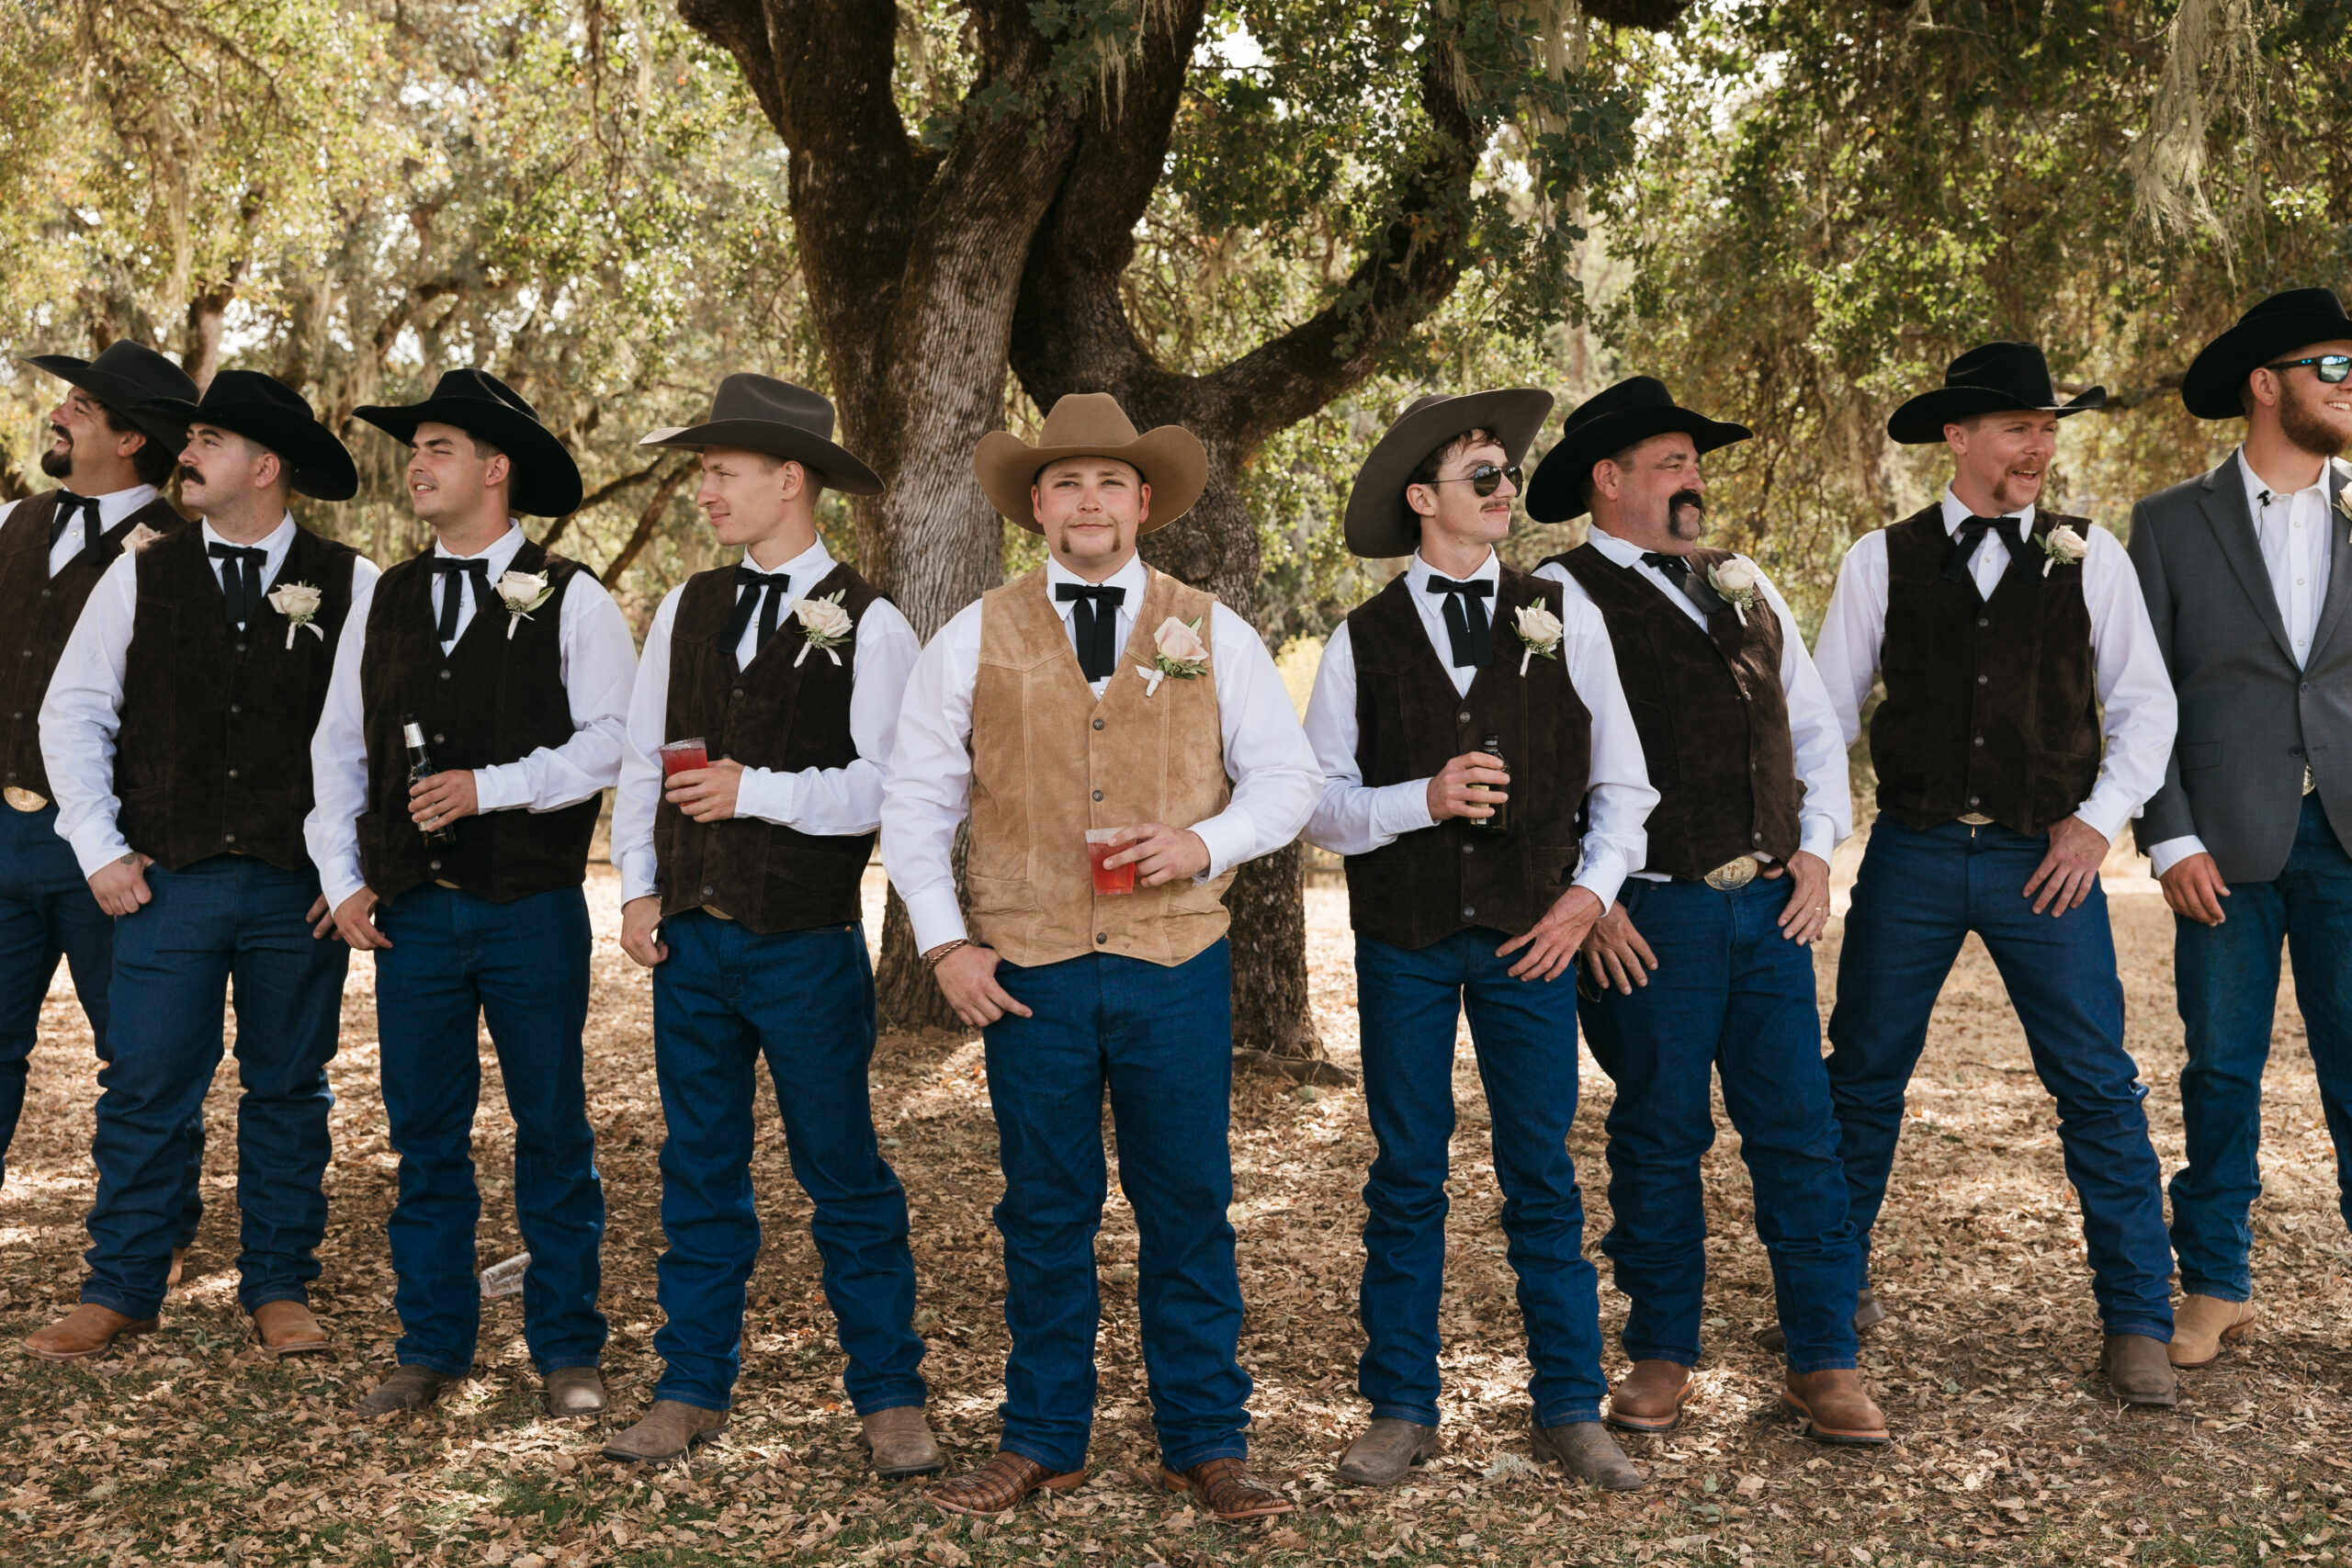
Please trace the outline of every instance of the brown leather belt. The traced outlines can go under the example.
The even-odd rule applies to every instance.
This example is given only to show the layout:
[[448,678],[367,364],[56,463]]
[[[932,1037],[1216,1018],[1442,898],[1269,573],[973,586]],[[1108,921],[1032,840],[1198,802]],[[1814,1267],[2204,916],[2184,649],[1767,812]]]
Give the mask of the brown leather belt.
[[1746,886],[1758,875],[1759,863],[1754,855],[1742,855],[1705,874],[1702,879],[1709,886],[1721,890],[1734,890]]

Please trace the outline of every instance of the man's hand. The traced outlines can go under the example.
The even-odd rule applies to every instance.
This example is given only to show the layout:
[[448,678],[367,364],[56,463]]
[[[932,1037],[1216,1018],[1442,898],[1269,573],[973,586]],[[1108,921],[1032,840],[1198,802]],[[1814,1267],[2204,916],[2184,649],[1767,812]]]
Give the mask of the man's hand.
[[412,786],[410,794],[412,816],[419,827],[427,830],[439,830],[461,818],[479,812],[476,775],[470,770],[453,770],[436,773]]
[[665,962],[671,951],[658,937],[661,916],[661,898],[649,894],[628,901],[623,905],[620,945],[626,953],[643,966],[650,967]]
[[1427,783],[1428,809],[1433,821],[1442,821],[1453,816],[1480,820],[1492,816],[1495,807],[1509,799],[1502,787],[1509,784],[1509,775],[1498,758],[1479,751],[1456,756]]
[[2175,863],[2159,878],[2166,903],[2178,915],[2212,927],[2222,923],[2226,917],[2220,900],[2230,897],[2230,890],[2220,876],[2215,861],[2210,852],[2199,852]]
[[1596,895],[1580,886],[1570,886],[1530,931],[1498,947],[1497,955],[1507,956],[1523,946],[1530,950],[1508,973],[1514,978],[1550,981],[1567,970],[1603,909]]
[[1826,928],[1830,914],[1829,867],[1820,857],[1801,850],[1791,856],[1785,866],[1767,866],[1760,874],[1770,879],[1787,874],[1793,884],[1778,923],[1784,938],[1806,946],[1814,942]]
[[733,818],[736,814],[743,765],[732,760],[723,759],[702,769],[687,770],[673,775],[665,782],[665,798],[694,821],[705,823]]
[[1648,972],[1659,966],[1654,953],[1632,922],[1622,903],[1615,905],[1593,925],[1582,946],[1588,977],[1629,996],[1636,986],[1646,987]]
[[1117,829],[1112,842],[1118,848],[1102,861],[1105,870],[1134,863],[1139,886],[1156,886],[1179,877],[1197,877],[1207,871],[1211,857],[1207,845],[1196,833],[1158,823],[1148,823]]
[[945,998],[961,1021],[977,1028],[994,1023],[1008,1012],[1027,1019],[1034,1012],[999,986],[994,977],[999,960],[994,949],[969,943],[953,950],[933,967],[933,976]]
[[389,950],[393,944],[374,922],[373,916],[380,899],[373,890],[363,887],[335,908],[332,919],[333,930],[355,951]]
[[2111,846],[2108,837],[2075,816],[2068,816],[2051,829],[2047,854],[2024,887],[2022,896],[2033,899],[2040,889],[2032,912],[2038,915],[2046,912],[2056,918],[2081,905],[2097,883],[2099,868]]
[[134,852],[107,865],[89,878],[92,892],[104,913],[118,918],[132,915],[152,900],[153,895],[142,873],[153,862],[152,857]]

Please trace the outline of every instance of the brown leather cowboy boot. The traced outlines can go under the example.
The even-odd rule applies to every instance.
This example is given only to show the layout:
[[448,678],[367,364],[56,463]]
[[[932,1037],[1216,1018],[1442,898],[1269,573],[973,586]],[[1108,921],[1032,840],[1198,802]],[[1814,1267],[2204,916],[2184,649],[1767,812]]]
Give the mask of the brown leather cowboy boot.
[[2136,1406],[2168,1407],[2177,1404],[2177,1379],[2165,1344],[2149,1336],[2124,1334],[2106,1336],[2100,1362],[2114,1394],[2124,1403]]
[[275,1357],[322,1352],[330,1348],[329,1337],[304,1303],[288,1300],[263,1303],[253,1312],[252,1318],[256,1337],[264,1353]]
[[1365,1432],[1350,1444],[1336,1468],[1340,1478],[1350,1483],[1366,1485],[1396,1484],[1438,1450],[1437,1429],[1397,1417],[1380,1417],[1374,1419]]
[[1207,1460],[1179,1473],[1163,1464],[1158,1474],[1162,1486],[1172,1492],[1188,1492],[1202,1511],[1223,1522],[1238,1522],[1291,1513],[1295,1506],[1288,1497],[1250,1476],[1243,1459],[1227,1457]]
[[729,1425],[729,1412],[696,1406],[673,1400],[657,1400],[635,1424],[611,1439],[601,1450],[605,1457],[628,1461],[662,1461],[680,1456],[694,1447],[723,1436]]
[[1006,1512],[1035,1491],[1069,1491],[1082,1484],[1088,1477],[1083,1470],[1057,1475],[1033,1460],[1001,1450],[978,1470],[932,1485],[924,1491],[928,1500],[946,1513],[957,1515],[991,1515]]
[[944,1458],[929,1427],[923,1406],[903,1405],[877,1411],[862,1417],[863,1436],[877,1476],[888,1481],[934,1473],[944,1468]]
[[1600,1421],[1589,1421],[1549,1427],[1530,1425],[1531,1445],[1539,1459],[1556,1460],[1572,1474],[1606,1491],[1629,1491],[1646,1485],[1646,1475],[1624,1455]]
[[1883,1415],[1866,1393],[1855,1369],[1836,1368],[1788,1376],[1782,1399],[1803,1417],[1804,1435],[1816,1442],[1838,1446],[1883,1446],[1891,1441]]
[[106,1352],[117,1338],[151,1333],[160,1325],[157,1318],[137,1320],[96,1303],[83,1303],[64,1318],[36,1331],[21,1342],[24,1351],[39,1359],[53,1361],[71,1361],[93,1358]]
[[2234,1302],[2192,1292],[2187,1293],[2175,1312],[2175,1332],[2167,1348],[2168,1359],[2176,1369],[2188,1370],[2209,1366],[2218,1359],[2223,1344],[2237,1342],[2247,1336],[2260,1314],[2250,1300]]
[[1654,1359],[1636,1360],[1611,1395],[1604,1416],[1608,1426],[1644,1435],[1668,1432],[1679,1424],[1682,1407],[1696,1392],[1690,1368],[1668,1360]]

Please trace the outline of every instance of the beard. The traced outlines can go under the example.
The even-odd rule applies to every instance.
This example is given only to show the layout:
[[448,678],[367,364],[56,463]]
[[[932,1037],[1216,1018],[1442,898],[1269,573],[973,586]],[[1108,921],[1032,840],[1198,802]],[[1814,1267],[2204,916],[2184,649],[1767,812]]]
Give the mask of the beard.
[[52,425],[52,432],[61,445],[43,450],[37,461],[40,469],[46,477],[62,480],[71,475],[73,443],[71,434],[62,426]]
[[2326,459],[2342,456],[2352,440],[2352,436],[2331,423],[2322,406],[2326,388],[2321,383],[2321,390],[2307,400],[2291,392],[2279,402],[2280,431],[2300,451]]
[[1684,489],[1669,498],[1667,507],[1667,529],[1671,537],[1686,542],[1696,542],[1706,532],[1703,498],[1699,492]]

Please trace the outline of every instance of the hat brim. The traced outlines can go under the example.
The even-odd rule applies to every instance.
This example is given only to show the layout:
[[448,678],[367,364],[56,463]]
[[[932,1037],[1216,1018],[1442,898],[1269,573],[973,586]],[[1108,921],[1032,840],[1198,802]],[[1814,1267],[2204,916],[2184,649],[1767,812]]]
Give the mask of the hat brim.
[[1207,471],[1205,452],[1196,436],[1180,425],[1162,425],[1123,446],[1102,444],[1035,447],[1003,431],[985,434],[973,453],[975,472],[983,491],[1002,517],[1031,532],[1041,533],[1031,494],[1037,473],[1051,463],[1089,457],[1113,459],[1134,467],[1152,491],[1148,514],[1138,533],[1150,533],[1178,521],[1196,504],[1205,489]]
[[578,509],[585,488],[576,463],[563,443],[536,419],[483,398],[431,399],[411,405],[358,407],[352,414],[413,448],[417,428],[424,423],[447,423],[501,448],[513,462],[508,503],[518,515],[564,516]]
[[176,421],[157,409],[152,392],[135,383],[98,369],[86,360],[65,355],[17,355],[17,363],[45,372],[89,392],[140,432],[176,453],[186,445],[186,421]]
[[876,495],[885,489],[880,479],[868,466],[842,446],[802,427],[779,421],[733,419],[710,422],[696,426],[659,428],[639,439],[639,446],[700,451],[714,448],[746,450],[797,462],[818,473],[824,486],[847,494]]
[[1444,399],[1406,412],[1385,433],[1360,467],[1350,491],[1343,517],[1343,535],[1351,552],[1365,558],[1387,558],[1408,555],[1418,548],[1421,525],[1404,494],[1413,472],[1432,451],[1471,429],[1489,429],[1498,436],[1509,464],[1517,464],[1544,424],[1555,401],[1552,394],[1541,389],[1501,389]]
[[2047,412],[2062,418],[2105,408],[2105,388],[2094,387],[2063,404],[2021,404],[2015,391],[1994,388],[1962,386],[1936,388],[1908,400],[1890,415],[1886,427],[1888,437],[1897,444],[1914,446],[1940,444],[1944,439],[1944,428],[1948,423],[1984,414],[2020,412]]
[[2225,331],[2199,352],[2184,375],[2180,396],[2191,415],[2205,420],[2241,418],[2245,413],[2240,392],[2251,372],[2279,356],[2313,343],[2352,339],[2352,319],[2322,311],[2295,310],[2251,317]]
[[1546,454],[1530,481],[1526,510],[1532,519],[1547,524],[1571,520],[1589,511],[1583,485],[1597,462],[1657,435],[1679,433],[1690,434],[1701,456],[1751,438],[1754,432],[1739,423],[1717,421],[1680,406],[1634,406],[1604,416],[1563,435]]
[[187,426],[200,423],[232,432],[278,455],[288,467],[290,488],[297,493],[325,502],[349,501],[358,491],[358,476],[353,458],[338,438],[314,420],[258,404],[246,404],[204,409],[181,400],[156,400],[143,406],[179,420]]

